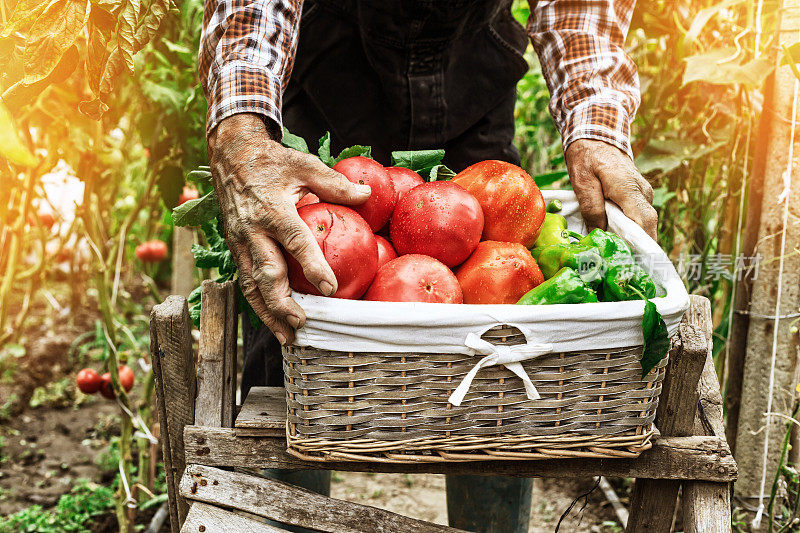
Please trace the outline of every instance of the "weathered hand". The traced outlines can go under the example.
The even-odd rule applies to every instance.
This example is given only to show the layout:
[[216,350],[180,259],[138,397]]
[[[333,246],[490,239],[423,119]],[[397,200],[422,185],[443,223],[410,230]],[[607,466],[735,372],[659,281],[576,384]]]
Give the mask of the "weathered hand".
[[337,281],[310,229],[297,214],[295,203],[308,192],[313,192],[323,201],[345,204],[363,203],[370,195],[369,186],[353,184],[339,173],[327,167],[316,157],[287,148],[272,139],[260,117],[254,114],[236,114],[221,121],[208,138],[210,164],[225,226],[227,243],[238,268],[240,285],[246,298],[260,318],[272,331],[281,344],[292,343],[295,328],[301,327],[305,320],[304,311],[291,299],[286,264],[279,245],[283,246],[302,265],[306,278],[325,295],[333,294],[337,288]]
[[579,139],[570,144],[564,154],[572,186],[579,202],[581,211],[590,229],[597,227],[605,230],[607,222],[604,200],[608,199],[616,203],[626,215],[642,227],[651,237],[656,238],[657,220],[657,213],[652,206],[653,196],[653,189],[637,170],[633,162],[623,151],[612,145],[602,141]]

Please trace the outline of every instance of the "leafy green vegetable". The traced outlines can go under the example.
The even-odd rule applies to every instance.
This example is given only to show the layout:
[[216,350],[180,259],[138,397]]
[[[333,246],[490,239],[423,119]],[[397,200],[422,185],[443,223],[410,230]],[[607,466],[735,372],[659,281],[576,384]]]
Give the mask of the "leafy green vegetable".
[[670,344],[667,327],[656,306],[652,301],[646,299],[642,322],[642,329],[644,340],[643,353],[641,361],[642,373],[642,379],[662,360],[669,350]]
[[303,138],[293,134],[284,127],[283,132],[282,144],[287,147],[297,150],[304,153],[310,153],[308,146],[306,142]]
[[545,188],[555,183],[568,176],[567,170],[559,170],[552,172],[546,173],[534,176],[534,180],[539,188]]
[[176,226],[198,226],[215,218],[220,215],[220,210],[216,191],[212,191],[201,198],[188,201],[174,208],[172,213],[173,221]]
[[391,162],[392,166],[402,167],[410,169],[424,176],[430,174],[434,167],[441,164],[445,154],[444,149],[434,149],[430,150],[397,151],[391,152]]
[[429,181],[444,181],[452,179],[456,174],[455,172],[450,169],[444,165],[440,164],[435,166],[430,170],[429,177]]
[[343,149],[340,153],[333,161],[334,165],[340,161],[347,158],[361,156],[369,158],[372,158],[371,151],[371,147],[359,145],[356,145],[351,147]]
[[333,166],[334,162],[330,152],[330,132],[326,132],[326,133],[319,141],[318,157],[322,160],[322,162],[329,166]]

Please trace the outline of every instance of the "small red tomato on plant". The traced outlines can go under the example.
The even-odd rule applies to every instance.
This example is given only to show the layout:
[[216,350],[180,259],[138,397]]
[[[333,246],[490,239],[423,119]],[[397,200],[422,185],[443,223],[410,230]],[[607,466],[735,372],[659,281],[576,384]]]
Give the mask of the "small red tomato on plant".
[[397,253],[387,239],[379,235],[375,235],[378,251],[378,270],[385,264],[397,257]]
[[[370,227],[360,215],[348,207],[326,203],[318,203],[299,208],[298,213],[311,230],[338,282],[338,289],[332,296],[337,298],[356,299],[360,298],[368,288],[377,271],[378,249],[375,237]],[[299,263],[292,255],[284,251],[288,269],[288,275],[291,288],[302,293],[320,295],[318,289],[307,280]]]
[[415,171],[402,167],[386,167],[387,172],[390,174],[396,191],[398,196],[398,201],[407,192],[417,186],[425,183],[422,177]]
[[97,392],[100,388],[102,383],[102,379],[98,372],[90,368],[85,368],[78,372],[76,379],[76,383],[80,391],[85,394],[92,394]]
[[480,243],[470,257],[456,270],[456,276],[463,290],[464,304],[515,304],[524,294],[544,281],[542,272],[528,250],[522,244],[496,241],[485,241]]
[[133,388],[134,380],[135,377],[133,371],[129,366],[125,365],[119,365],[118,373],[120,384],[125,391],[128,392]]
[[307,205],[315,204],[320,202],[320,199],[313,193],[308,193],[300,199],[296,204],[296,208],[298,209]]
[[199,199],[199,191],[195,188],[187,185],[183,187],[181,194],[179,195],[178,206],[190,200]]
[[429,256],[414,254],[408,254],[394,259],[379,269],[364,299],[374,301],[443,303],[459,304],[463,301],[461,288],[455,276],[443,263]]
[[397,195],[389,172],[379,163],[371,159],[361,156],[346,158],[334,165],[333,169],[343,174],[349,180],[354,183],[370,185],[371,195],[363,204],[354,206],[353,209],[364,218],[375,233],[379,230],[388,222],[397,201]]
[[545,216],[546,208],[542,194],[535,182],[524,170],[517,166],[503,161],[489,160],[474,164],[456,175],[451,181],[463,187],[476,197],[482,208],[485,218],[482,240],[520,243],[528,248],[533,246],[539,234]]
[[407,192],[397,204],[390,223],[390,236],[395,249],[399,255],[412,254],[428,255],[440,261],[450,268],[466,260],[478,244],[483,229],[484,217],[480,204],[474,197],[459,185],[446,181],[437,181],[420,185]]
[[38,219],[42,226],[43,226],[50,230],[55,223],[55,217],[53,213],[49,211],[44,210],[40,210],[37,214]]
[[110,373],[106,372],[101,377],[101,385],[99,390],[102,396],[108,399],[115,399],[115,393],[111,381]]
[[143,243],[136,247],[135,252],[136,257],[143,262],[159,262],[164,260],[167,255],[167,244],[160,240],[151,240]]

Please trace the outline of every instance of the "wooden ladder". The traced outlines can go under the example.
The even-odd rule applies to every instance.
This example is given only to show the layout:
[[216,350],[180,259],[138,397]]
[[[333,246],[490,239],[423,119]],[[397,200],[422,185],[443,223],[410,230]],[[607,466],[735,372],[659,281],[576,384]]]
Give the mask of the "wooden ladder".
[[170,521],[173,532],[273,532],[282,530],[267,524],[265,519],[331,533],[389,531],[458,531],[372,507],[330,498],[257,475],[260,469],[275,468],[379,472],[495,475],[525,477],[581,477],[598,476],[635,478],[627,531],[657,533],[671,530],[679,488],[683,486],[683,526],[686,533],[722,533],[731,531],[731,491],[738,469],[727,444],[722,421],[722,401],[711,355],[711,317],[708,299],[693,295],[672,348],[656,418],[660,434],[651,448],[635,459],[555,459],[543,461],[496,461],[400,464],[360,462],[310,463],[287,454],[285,440],[286,407],[282,388],[253,388],[242,407],[235,405],[238,310],[233,282],[222,284],[207,281],[203,283],[199,349],[195,358],[186,298],[174,295],[153,309],[151,320],[151,344],[169,499]]

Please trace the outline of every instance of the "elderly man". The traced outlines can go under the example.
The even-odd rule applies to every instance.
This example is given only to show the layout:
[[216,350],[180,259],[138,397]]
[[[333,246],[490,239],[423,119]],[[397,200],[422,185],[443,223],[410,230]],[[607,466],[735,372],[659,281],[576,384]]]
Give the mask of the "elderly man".
[[[526,30],[511,17],[509,0],[206,0],[200,59],[200,76],[209,104],[207,127],[210,162],[226,228],[228,244],[237,263],[243,293],[268,328],[253,331],[245,321],[245,367],[242,380],[243,395],[254,384],[282,385],[279,345],[289,343],[305,319],[303,310],[291,299],[281,245],[299,261],[307,278],[324,294],[334,293],[337,282],[307,226],[299,219],[294,204],[308,191],[332,203],[361,204],[370,194],[368,186],[354,184],[313,157],[280,145],[282,126],[312,142],[330,130],[335,149],[355,144],[372,145],[374,158],[386,164],[391,150],[445,148],[445,163],[456,172],[477,161],[496,158],[519,165],[519,153],[513,144],[515,85],[529,68],[523,56],[529,37],[539,57],[551,96],[550,111],[562,135],[569,177],[589,227],[606,227],[604,199],[614,201],[649,233],[655,235],[656,214],[651,205],[653,190],[632,163],[628,129],[640,100],[636,68],[622,48],[632,15],[634,0],[530,0],[531,16]],[[458,477],[447,478],[450,525],[481,531],[527,531],[531,486],[529,480]],[[322,492],[328,491],[329,477],[293,473],[293,480]]]

